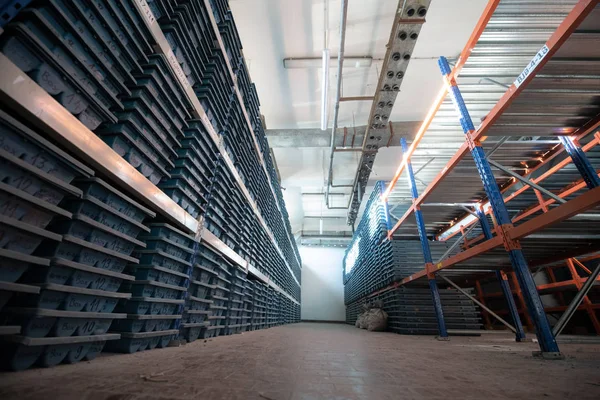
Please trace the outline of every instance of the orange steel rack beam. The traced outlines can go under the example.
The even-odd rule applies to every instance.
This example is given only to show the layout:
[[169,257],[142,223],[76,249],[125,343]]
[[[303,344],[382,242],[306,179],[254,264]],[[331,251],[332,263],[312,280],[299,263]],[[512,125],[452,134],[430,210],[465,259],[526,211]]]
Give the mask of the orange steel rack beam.
[[[585,152],[588,152],[596,146],[600,144],[600,133],[595,132],[600,126],[600,121],[586,129],[575,137],[576,143],[595,131],[594,138],[581,149]],[[538,177],[531,179],[533,183],[539,184],[566,166],[572,163],[572,159],[567,157]],[[551,161],[564,152],[564,147],[560,146],[549,156],[544,158],[540,163],[523,175],[525,177],[530,175],[546,165]],[[520,214],[513,219],[514,223],[543,209],[543,205],[539,205],[532,208],[525,213]],[[504,202],[507,203],[531,188],[527,184],[504,198]],[[560,197],[565,197],[573,193],[586,187],[584,181],[580,180],[577,185],[569,189],[568,193],[564,192],[556,193]],[[443,241],[449,240],[460,232],[458,230],[449,235],[444,235],[443,240],[441,237],[444,233],[437,235],[437,239]],[[466,228],[476,222],[475,220],[464,223],[462,219],[454,225]],[[503,188],[503,192],[515,185],[518,181],[514,181]],[[544,204],[546,206],[553,204],[557,201],[549,198]],[[485,236],[482,235],[470,240],[470,242],[482,240]],[[491,214],[490,208],[486,212],[486,214]]]
[[600,187],[588,191],[574,199],[567,202],[512,229],[467,249],[467,250],[447,258],[436,264],[430,269],[426,268],[410,276],[392,284],[369,295],[368,297],[372,297],[376,295],[421,278],[427,277],[428,273],[436,273],[446,269],[449,269],[455,265],[483,254],[504,244],[504,240],[515,240],[524,238],[547,227],[569,219],[573,216],[600,205]]
[[[434,265],[432,272],[438,272],[441,270],[447,269],[459,263],[483,254],[493,249],[503,245],[504,240],[515,240],[524,238],[549,226],[559,223],[599,205],[600,205],[600,187],[591,190],[547,212],[521,224],[490,239],[476,245],[464,251],[446,259]],[[405,284],[417,279],[427,276],[428,270],[424,269],[404,279],[399,284]]]

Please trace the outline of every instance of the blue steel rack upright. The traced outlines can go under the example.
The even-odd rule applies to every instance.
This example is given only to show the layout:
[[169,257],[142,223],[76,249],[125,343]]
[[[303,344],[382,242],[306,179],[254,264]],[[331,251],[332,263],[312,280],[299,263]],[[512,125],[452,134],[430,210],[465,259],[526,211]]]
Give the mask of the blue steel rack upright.
[[[449,94],[459,114],[460,122],[473,158],[482,181],[494,215],[501,232],[507,232],[514,227],[503,199],[502,194],[496,182],[490,165],[486,158],[483,148],[478,140],[473,140],[473,135],[475,128],[457,83],[451,76],[451,69],[445,57],[440,57],[438,64],[445,81],[449,86]],[[511,263],[524,296],[527,307],[535,328],[542,353],[548,356],[562,357],[545,313],[541,299],[518,240],[505,240],[503,245],[509,254]]]
[[567,152],[572,159],[574,164],[583,178],[589,189],[592,189],[600,186],[600,179],[585,153],[579,145],[575,144],[573,140],[570,137],[560,136],[559,139]]
[[[495,274],[499,283],[515,328],[515,340],[518,342],[525,341],[526,337],[514,298],[506,274],[502,271],[496,269]],[[475,211],[476,213],[483,233],[486,240],[492,239],[493,235],[486,215],[481,207]]]
[[[428,274],[428,282],[431,293],[438,326],[439,334],[438,339],[443,340],[448,340],[448,335],[445,324],[441,302],[436,280],[433,271],[433,262],[427,236],[426,228],[420,207],[415,206],[415,216],[425,264]],[[408,180],[413,201],[414,203],[419,197],[413,170],[412,165],[407,155],[408,147],[405,139],[401,137],[401,144],[403,153],[406,158],[406,167],[408,174]],[[386,220],[389,220],[389,213],[387,213]]]

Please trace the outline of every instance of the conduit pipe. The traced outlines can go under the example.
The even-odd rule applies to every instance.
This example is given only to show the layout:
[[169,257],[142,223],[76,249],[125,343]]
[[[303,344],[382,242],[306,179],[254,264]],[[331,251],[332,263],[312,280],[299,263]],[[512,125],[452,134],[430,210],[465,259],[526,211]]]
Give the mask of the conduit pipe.
[[341,0],[341,13],[340,24],[339,47],[337,66],[337,72],[336,93],[334,110],[333,121],[331,132],[329,169],[327,179],[327,184],[325,196],[325,203],[327,208],[330,209],[329,202],[329,194],[333,176],[333,163],[335,151],[335,137],[338,121],[339,108],[341,93],[342,71],[344,56],[347,10],[348,4],[347,0]]

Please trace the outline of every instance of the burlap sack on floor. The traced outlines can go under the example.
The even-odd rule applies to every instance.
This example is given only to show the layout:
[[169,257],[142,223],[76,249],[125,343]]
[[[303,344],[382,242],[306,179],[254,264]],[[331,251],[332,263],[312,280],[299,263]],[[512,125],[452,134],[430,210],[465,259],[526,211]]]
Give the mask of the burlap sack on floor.
[[385,331],[387,327],[388,314],[380,308],[374,308],[369,311],[364,320],[365,320],[366,329],[369,331]]
[[362,329],[367,329],[367,322],[366,318],[370,310],[371,306],[367,303],[366,303],[362,305],[362,311],[359,315],[355,324],[356,327]]
[[365,329],[363,328],[364,322],[364,313],[360,313],[355,323],[355,327],[362,329]]

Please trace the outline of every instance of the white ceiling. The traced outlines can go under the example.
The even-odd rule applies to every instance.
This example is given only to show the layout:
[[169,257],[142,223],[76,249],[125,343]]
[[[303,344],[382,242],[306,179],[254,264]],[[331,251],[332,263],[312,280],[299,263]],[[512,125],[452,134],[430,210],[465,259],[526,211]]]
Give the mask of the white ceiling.
[[[282,59],[292,57],[320,57],[323,47],[323,0],[229,0],[242,42],[251,77],[256,84],[261,104],[261,110],[269,129],[289,129],[318,128],[320,124],[321,69],[284,69]],[[423,119],[441,85],[441,79],[437,63],[438,56],[456,57],[461,51],[488,0],[433,0],[412,57],[390,120],[395,121],[418,121]],[[273,148],[285,191],[284,196],[294,230],[319,230],[319,219],[307,219],[302,216],[340,216],[344,219],[324,219],[324,231],[350,229],[345,226],[345,210],[326,210],[321,196],[300,196],[300,193],[323,192],[325,183],[329,156],[329,148]],[[349,0],[345,49],[345,56],[370,56],[377,60],[383,58],[398,0]],[[375,60],[370,68],[344,68],[343,73],[343,96],[362,96],[373,95],[382,63]],[[391,179],[400,159],[400,147],[381,148],[374,165],[371,181]],[[343,102],[340,107],[339,126],[353,126],[353,116],[357,126],[366,124],[370,110],[371,102]],[[336,153],[334,167],[334,183],[339,184],[352,184],[358,159],[357,153]],[[329,49],[332,57],[337,57],[339,34],[340,0],[329,0]],[[330,72],[329,126],[331,126],[333,99],[335,95],[336,63],[332,62]],[[348,196],[334,196],[330,204],[340,206],[347,202]],[[343,192],[344,188],[331,191]]]

